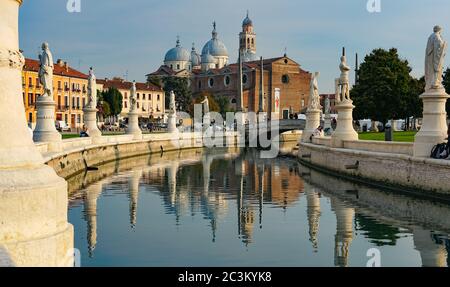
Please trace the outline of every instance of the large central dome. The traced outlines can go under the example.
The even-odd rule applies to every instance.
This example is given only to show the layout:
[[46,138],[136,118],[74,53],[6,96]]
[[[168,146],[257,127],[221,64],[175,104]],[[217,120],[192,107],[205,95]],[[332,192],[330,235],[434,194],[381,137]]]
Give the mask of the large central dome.
[[228,52],[226,47],[224,43],[218,39],[216,29],[216,25],[214,22],[214,28],[212,34],[212,39],[207,42],[204,46],[202,50],[202,55],[209,54],[214,57],[228,57]]

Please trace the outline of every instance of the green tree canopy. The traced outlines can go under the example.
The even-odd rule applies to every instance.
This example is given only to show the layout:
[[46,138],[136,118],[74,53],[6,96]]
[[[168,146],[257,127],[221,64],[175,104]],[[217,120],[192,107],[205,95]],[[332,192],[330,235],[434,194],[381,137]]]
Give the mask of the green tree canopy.
[[165,97],[166,109],[169,108],[170,100],[170,92],[174,90],[179,111],[188,111],[191,106],[192,102],[192,93],[189,87],[189,79],[185,78],[173,77],[165,77],[163,80],[163,85],[165,93]]
[[[450,95],[450,68],[447,68],[444,74],[443,84],[448,95],[449,93]],[[447,99],[446,107],[447,115],[450,115],[450,101],[448,100]]]
[[405,118],[411,116],[417,116],[421,105],[419,98],[422,82],[413,78],[410,74],[411,69],[407,60],[400,59],[397,49],[391,48],[390,50],[378,49],[373,50],[370,55],[366,56],[359,70],[359,81],[354,87],[351,92],[351,96],[354,101],[355,108],[354,115],[356,119],[363,119],[367,118],[385,123],[390,119],[394,119]]
[[106,102],[109,106],[110,110],[110,114],[111,116],[115,116],[119,115],[122,111],[123,96],[122,95],[116,88],[111,87],[106,91],[102,93],[102,97],[104,102]]

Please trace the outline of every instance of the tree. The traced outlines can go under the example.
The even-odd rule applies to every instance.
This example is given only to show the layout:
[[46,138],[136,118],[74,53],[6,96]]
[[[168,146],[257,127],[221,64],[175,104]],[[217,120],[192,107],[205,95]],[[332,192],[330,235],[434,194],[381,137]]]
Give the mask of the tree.
[[407,118],[417,113],[417,100],[418,96],[417,92],[420,87],[418,82],[410,75],[411,69],[407,60],[400,59],[397,49],[391,48],[390,50],[378,49],[373,50],[370,55],[366,56],[364,61],[361,65],[359,73],[359,80],[350,93],[356,107],[354,113],[355,119],[363,119],[367,118],[384,123],[391,119]]
[[163,80],[162,82],[161,77],[157,76],[148,76],[147,81],[148,83],[158,86],[158,87],[162,87],[163,83]]
[[[447,94],[450,94],[450,68],[447,68],[445,72],[444,73],[443,84],[445,88]],[[450,101],[447,100],[446,107],[447,115],[449,115],[450,113]]]
[[192,103],[192,93],[189,87],[189,79],[185,78],[175,77],[163,77],[163,83],[165,94],[166,109],[169,108],[170,100],[170,92],[173,91],[176,96],[176,100],[178,107],[179,111],[188,111]]
[[118,115],[122,112],[123,96],[116,88],[112,87],[106,91],[102,93],[102,97],[104,102],[105,102],[109,105],[110,111],[110,115],[112,116],[116,116]]
[[218,103],[220,113],[225,117],[226,113],[231,111],[230,107],[229,106],[229,100],[227,97],[221,96],[219,97],[216,98],[217,105]]

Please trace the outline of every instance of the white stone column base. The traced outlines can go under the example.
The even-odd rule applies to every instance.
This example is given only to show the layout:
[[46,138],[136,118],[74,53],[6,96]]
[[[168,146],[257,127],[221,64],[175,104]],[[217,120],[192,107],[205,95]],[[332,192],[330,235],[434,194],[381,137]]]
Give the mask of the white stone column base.
[[351,100],[347,100],[336,105],[336,109],[338,112],[338,117],[337,126],[331,137],[331,146],[334,147],[339,148],[343,147],[343,140],[358,140],[359,138],[358,133],[354,130],[353,123],[353,111],[354,107]]
[[177,133],[178,131],[177,127],[176,126],[176,115],[174,114],[170,114],[168,118],[168,132],[171,133]]
[[84,124],[87,130],[88,135],[92,138],[100,137],[103,135],[102,134],[98,127],[97,122],[97,109],[95,108],[86,107],[83,111]]
[[36,142],[45,142],[49,143],[49,151],[60,151],[61,149],[62,136],[57,130],[55,124],[55,104],[54,100],[47,96],[39,96],[36,102],[37,110],[37,116],[36,127],[33,133],[33,140]]
[[321,111],[318,109],[308,109],[307,113],[306,114],[306,126],[301,138],[301,142],[309,143],[311,142],[310,138],[311,136],[314,132],[320,125],[320,117]]
[[139,126],[139,122],[138,118],[139,114],[136,112],[129,112],[128,117],[128,127],[126,131],[126,134],[131,134],[135,137],[132,138],[135,140],[140,140],[143,138],[142,133],[142,132]]
[[414,148],[414,156],[427,158],[431,156],[431,151],[434,145],[444,142],[447,137],[446,106],[446,101],[450,96],[446,93],[444,89],[433,89],[421,95],[421,98],[424,106],[423,113],[422,127],[415,137]]

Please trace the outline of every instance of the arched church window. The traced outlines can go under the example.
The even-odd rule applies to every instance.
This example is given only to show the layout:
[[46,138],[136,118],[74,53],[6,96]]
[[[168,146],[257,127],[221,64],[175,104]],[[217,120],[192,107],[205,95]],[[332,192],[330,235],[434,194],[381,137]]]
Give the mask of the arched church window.
[[199,80],[198,84],[198,88],[201,89],[202,85],[201,80]]
[[283,75],[281,81],[282,79],[282,83],[287,84],[289,83],[289,76],[287,75]]
[[229,75],[226,75],[224,79],[224,82],[225,86],[229,86],[231,81],[231,79]]
[[210,78],[208,82],[208,84],[210,88],[214,86],[214,79],[212,78]]

